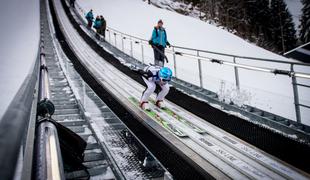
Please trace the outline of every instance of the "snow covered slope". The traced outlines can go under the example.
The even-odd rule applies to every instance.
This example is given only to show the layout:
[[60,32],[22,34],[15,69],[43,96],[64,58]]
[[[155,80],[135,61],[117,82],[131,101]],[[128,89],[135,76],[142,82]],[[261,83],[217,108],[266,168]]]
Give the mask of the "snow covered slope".
[[151,6],[141,0],[112,0],[114,1],[106,0],[79,0],[77,1],[86,11],[93,8],[95,15],[103,14],[106,19],[109,26],[128,34],[148,39],[151,35],[151,31],[159,19],[163,19],[168,35],[170,42],[174,45],[176,45],[207,50],[247,56],[251,56],[265,58],[274,58],[289,61],[289,60],[251,44],[236,36],[224,30],[194,18],[186,16],[173,12]]
[[[86,11],[93,9],[95,15],[103,15],[107,20],[108,26],[128,34],[146,39],[150,38],[152,30],[158,19],[163,19],[168,34],[168,38],[171,44],[181,46],[237,55],[282,60],[280,61],[297,62],[283,57],[256,46],[224,30],[194,18],[149,5],[141,0],[87,0],[89,1],[80,0],[76,1]],[[262,109],[294,120],[295,118],[293,91],[291,84],[291,78],[285,76],[269,74],[244,70],[239,70],[240,77],[241,91],[237,91],[235,86],[234,71],[232,67],[223,66],[206,62],[202,62],[202,66],[204,81],[204,88],[211,90],[220,94],[221,98],[227,101],[232,100],[238,104],[248,104]],[[194,84],[199,84],[199,77],[197,60],[183,57],[177,56],[177,62],[178,78],[185,80]],[[249,64],[256,66],[284,69],[289,70],[290,66],[277,64],[266,62],[257,62],[248,60],[239,61],[237,58],[238,63]],[[302,103],[310,105],[310,94],[309,90],[300,88],[299,92]],[[147,63],[153,61],[152,49],[145,49],[145,53],[148,58],[144,61]],[[298,70],[304,72],[310,72],[310,68],[302,68],[298,67]],[[310,111],[303,111],[303,119],[310,115]],[[136,46],[135,51],[140,51],[142,47]],[[173,68],[173,62],[171,60],[168,66]],[[310,120],[302,122],[309,125],[310,124]],[[138,59],[142,56],[135,52]],[[173,59],[172,56],[167,54],[168,58]],[[303,83],[310,84],[307,80]],[[224,60],[233,61],[227,58]],[[124,46],[128,46],[124,48],[129,48],[128,44]],[[120,41],[116,44],[121,45]]]

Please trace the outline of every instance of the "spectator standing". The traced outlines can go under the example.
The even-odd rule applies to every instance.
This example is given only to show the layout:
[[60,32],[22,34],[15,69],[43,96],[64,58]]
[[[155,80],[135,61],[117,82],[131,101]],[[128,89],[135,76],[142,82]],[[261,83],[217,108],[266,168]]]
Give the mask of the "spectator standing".
[[102,24],[101,25],[101,20],[99,16],[97,16],[94,22],[93,28],[94,27],[96,30],[97,35],[96,33],[97,38],[101,37],[99,36]]
[[88,28],[91,28],[92,26],[93,21],[94,17],[93,14],[93,10],[92,9],[86,14],[85,18],[87,19],[88,23]]
[[159,20],[157,24],[158,25],[154,27],[152,34],[151,40],[149,41],[150,45],[152,45],[154,53],[154,60],[155,58],[154,64],[158,66],[164,66],[165,54],[165,49],[167,45],[170,46],[170,44],[167,39],[167,34],[165,29],[163,26],[163,21],[161,20]]
[[102,15],[100,16],[101,22],[100,34],[105,37],[106,25],[106,21]]

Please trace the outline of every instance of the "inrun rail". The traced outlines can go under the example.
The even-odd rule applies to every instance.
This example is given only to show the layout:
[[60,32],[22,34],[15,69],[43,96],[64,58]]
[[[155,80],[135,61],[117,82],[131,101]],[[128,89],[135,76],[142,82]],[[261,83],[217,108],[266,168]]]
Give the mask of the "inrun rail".
[[[186,134],[186,137],[178,137],[164,129],[155,120],[150,118],[144,114],[135,106],[130,102],[130,98],[139,98],[144,87],[139,84],[114,67],[99,56],[83,39],[76,31],[70,22],[63,8],[60,0],[53,0],[54,5],[58,22],[59,22],[60,28],[73,52],[78,58],[80,62],[96,80],[102,86],[120,102],[148,128],[166,141],[170,142],[172,146],[180,151],[185,156],[190,157],[192,163],[209,173],[216,178],[225,178],[246,179],[250,178],[259,179],[283,179],[290,178],[307,179],[308,175],[281,161],[257,149],[235,137],[227,133],[199,118],[189,112],[170,102],[167,102],[169,108],[192,123],[203,130],[205,132],[198,133],[191,128],[166,114],[162,110],[157,110],[160,117],[165,119]],[[82,27],[86,31],[86,27]]]

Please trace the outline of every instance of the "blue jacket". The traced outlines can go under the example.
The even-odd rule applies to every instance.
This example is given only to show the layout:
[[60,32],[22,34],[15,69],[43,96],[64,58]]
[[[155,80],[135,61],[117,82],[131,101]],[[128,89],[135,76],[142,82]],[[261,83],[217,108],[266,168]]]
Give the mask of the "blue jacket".
[[93,14],[90,10],[86,15],[85,18],[90,21],[92,21],[94,18]]
[[155,45],[159,45],[165,47],[170,44],[169,43],[167,40],[167,34],[164,28],[160,28],[154,27],[152,34],[152,38],[151,39],[153,44]]
[[102,24],[101,19],[96,19],[94,22],[93,28],[94,27],[95,29],[99,29],[100,28]]

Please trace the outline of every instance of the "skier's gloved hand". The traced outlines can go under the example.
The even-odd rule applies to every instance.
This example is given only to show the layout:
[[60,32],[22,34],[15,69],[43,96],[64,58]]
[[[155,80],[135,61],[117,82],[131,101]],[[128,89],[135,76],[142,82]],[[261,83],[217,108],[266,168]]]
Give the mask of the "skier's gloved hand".
[[153,77],[153,73],[151,71],[147,71],[147,72],[141,69],[140,69],[137,71],[138,73],[139,74],[148,79],[148,78]]
[[148,41],[149,45],[153,46],[151,45],[153,45],[153,41],[151,40]]
[[169,48],[171,47],[171,45],[167,40],[167,43],[166,43]]

